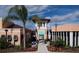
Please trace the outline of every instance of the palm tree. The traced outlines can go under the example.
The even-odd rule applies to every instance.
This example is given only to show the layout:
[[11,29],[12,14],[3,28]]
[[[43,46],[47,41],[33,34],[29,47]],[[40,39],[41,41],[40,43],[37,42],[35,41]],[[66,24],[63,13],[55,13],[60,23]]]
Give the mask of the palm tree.
[[28,22],[27,16],[28,18],[28,13],[27,8],[23,5],[16,5],[11,8],[10,9],[8,13],[8,16],[5,17],[5,20],[10,20],[8,21],[13,20],[18,20],[22,22],[23,24],[23,37],[24,35],[23,40],[23,48],[27,47],[26,46],[26,42],[25,44],[26,40],[26,39],[25,35],[26,37],[25,30],[25,25],[27,20]]

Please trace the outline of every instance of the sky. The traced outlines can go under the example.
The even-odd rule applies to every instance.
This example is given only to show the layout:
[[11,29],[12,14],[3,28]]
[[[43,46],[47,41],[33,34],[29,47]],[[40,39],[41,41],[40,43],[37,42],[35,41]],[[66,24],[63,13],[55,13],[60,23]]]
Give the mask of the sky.
[[[37,15],[41,18],[46,18],[51,20],[48,25],[48,26],[52,26],[51,27],[55,25],[55,24],[59,25],[66,24],[74,23],[72,24],[79,24],[79,5],[25,5],[25,6],[28,10],[28,20],[31,16],[36,15]],[[7,15],[10,8],[14,6],[12,5],[0,5],[0,17],[4,17],[3,18]],[[33,22],[31,21],[32,22],[27,22],[26,24],[26,28],[33,29],[35,29],[35,26]],[[17,23],[15,24],[21,25],[22,23],[18,21],[14,23]]]

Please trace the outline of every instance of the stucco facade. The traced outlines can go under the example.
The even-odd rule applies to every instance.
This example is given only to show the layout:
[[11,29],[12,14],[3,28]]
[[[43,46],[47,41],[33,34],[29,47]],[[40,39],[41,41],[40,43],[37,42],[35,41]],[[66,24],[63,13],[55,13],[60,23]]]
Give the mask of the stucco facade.
[[[20,45],[21,43],[21,28],[3,28],[1,29],[0,30],[0,37],[5,36],[6,38],[6,34],[5,30],[7,30],[7,36],[13,37],[11,38],[11,42],[14,46],[14,43],[16,45]],[[17,37],[17,41],[15,41],[16,39],[14,39],[14,36],[18,36]],[[7,37],[7,39],[8,39],[8,38]]]
[[[2,18],[0,18],[0,38],[3,37],[8,37],[6,38],[7,40],[7,41],[14,45],[20,46],[23,45],[23,27],[22,27],[11,22],[7,22],[2,20]],[[31,30],[27,29],[25,29],[26,35],[28,36],[25,36],[29,39],[31,35]]]
[[52,39],[53,41],[57,39],[59,37],[63,40],[64,40],[66,45],[71,47],[75,47],[79,46],[79,24],[65,24],[61,25],[56,26],[58,27],[53,27],[52,30]]

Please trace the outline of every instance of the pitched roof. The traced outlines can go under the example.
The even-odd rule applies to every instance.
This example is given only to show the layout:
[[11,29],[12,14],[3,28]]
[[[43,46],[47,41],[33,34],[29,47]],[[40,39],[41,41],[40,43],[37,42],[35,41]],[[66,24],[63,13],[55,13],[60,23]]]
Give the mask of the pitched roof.
[[[24,28],[22,26],[15,24],[12,22],[6,21],[8,22],[3,22],[3,28]],[[31,30],[27,28],[26,27],[26,32],[31,32],[33,30]]]
[[79,31],[79,24],[62,24],[64,25],[60,25],[56,27],[54,26],[52,29],[52,31]]

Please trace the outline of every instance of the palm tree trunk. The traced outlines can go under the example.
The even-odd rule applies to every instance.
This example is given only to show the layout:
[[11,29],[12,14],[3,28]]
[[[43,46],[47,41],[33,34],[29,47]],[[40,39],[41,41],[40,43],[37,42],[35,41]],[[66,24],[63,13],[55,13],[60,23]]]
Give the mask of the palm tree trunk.
[[25,26],[24,24],[23,33],[23,46],[24,50],[26,47],[26,35],[25,30]]

